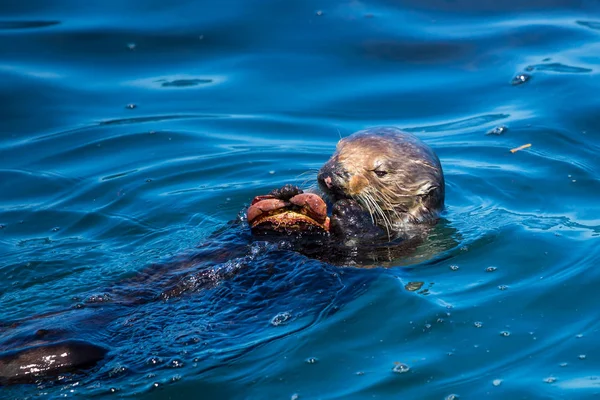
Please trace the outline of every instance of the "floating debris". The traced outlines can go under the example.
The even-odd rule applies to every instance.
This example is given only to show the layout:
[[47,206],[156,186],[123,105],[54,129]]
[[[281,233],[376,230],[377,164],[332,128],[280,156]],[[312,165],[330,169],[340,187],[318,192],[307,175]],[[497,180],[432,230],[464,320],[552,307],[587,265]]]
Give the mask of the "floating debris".
[[516,148],[511,149],[510,152],[513,153],[514,153],[521,150],[528,148],[532,146],[532,144],[528,143],[529,144],[525,144]]

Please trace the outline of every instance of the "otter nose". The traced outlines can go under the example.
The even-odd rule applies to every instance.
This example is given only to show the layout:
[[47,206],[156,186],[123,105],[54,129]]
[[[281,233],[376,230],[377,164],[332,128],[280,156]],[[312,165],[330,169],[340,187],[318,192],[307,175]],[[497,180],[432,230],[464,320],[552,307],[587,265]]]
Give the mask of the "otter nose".
[[330,176],[328,176],[324,178],[323,181],[328,189],[331,189],[332,185],[332,180]]

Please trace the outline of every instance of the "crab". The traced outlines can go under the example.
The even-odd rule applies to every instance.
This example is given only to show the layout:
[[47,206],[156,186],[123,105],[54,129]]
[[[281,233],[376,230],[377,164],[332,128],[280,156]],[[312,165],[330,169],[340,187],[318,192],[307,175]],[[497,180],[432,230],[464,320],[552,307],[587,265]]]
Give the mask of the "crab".
[[274,232],[279,233],[328,232],[330,222],[327,213],[327,206],[321,197],[312,193],[303,193],[300,189],[290,186],[274,191],[267,195],[256,196],[247,211],[247,220],[253,233],[263,233]]

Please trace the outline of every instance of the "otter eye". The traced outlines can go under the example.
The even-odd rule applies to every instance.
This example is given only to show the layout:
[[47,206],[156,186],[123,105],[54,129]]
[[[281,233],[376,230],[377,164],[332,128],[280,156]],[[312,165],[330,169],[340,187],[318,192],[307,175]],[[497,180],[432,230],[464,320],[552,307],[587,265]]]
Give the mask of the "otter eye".
[[387,171],[377,170],[372,171],[379,177],[383,177],[383,176],[387,175]]

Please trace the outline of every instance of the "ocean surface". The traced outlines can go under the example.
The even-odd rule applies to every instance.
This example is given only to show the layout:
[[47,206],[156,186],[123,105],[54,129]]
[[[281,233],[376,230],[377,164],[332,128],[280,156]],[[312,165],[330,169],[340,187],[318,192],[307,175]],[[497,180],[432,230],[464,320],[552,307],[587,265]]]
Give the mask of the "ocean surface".
[[[54,382],[0,387],[0,398],[291,399],[583,399],[600,397],[600,2],[589,0],[326,0],[116,1],[35,0],[0,2],[0,351],[11,350],[16,340],[44,328],[59,338],[82,339],[105,346],[111,353],[93,370]],[[446,208],[437,233],[414,254],[374,268],[334,266],[251,239],[243,222],[243,211],[253,197],[289,182],[309,186],[340,138],[360,129],[387,124],[409,130],[430,145],[440,157],[447,182]]]

